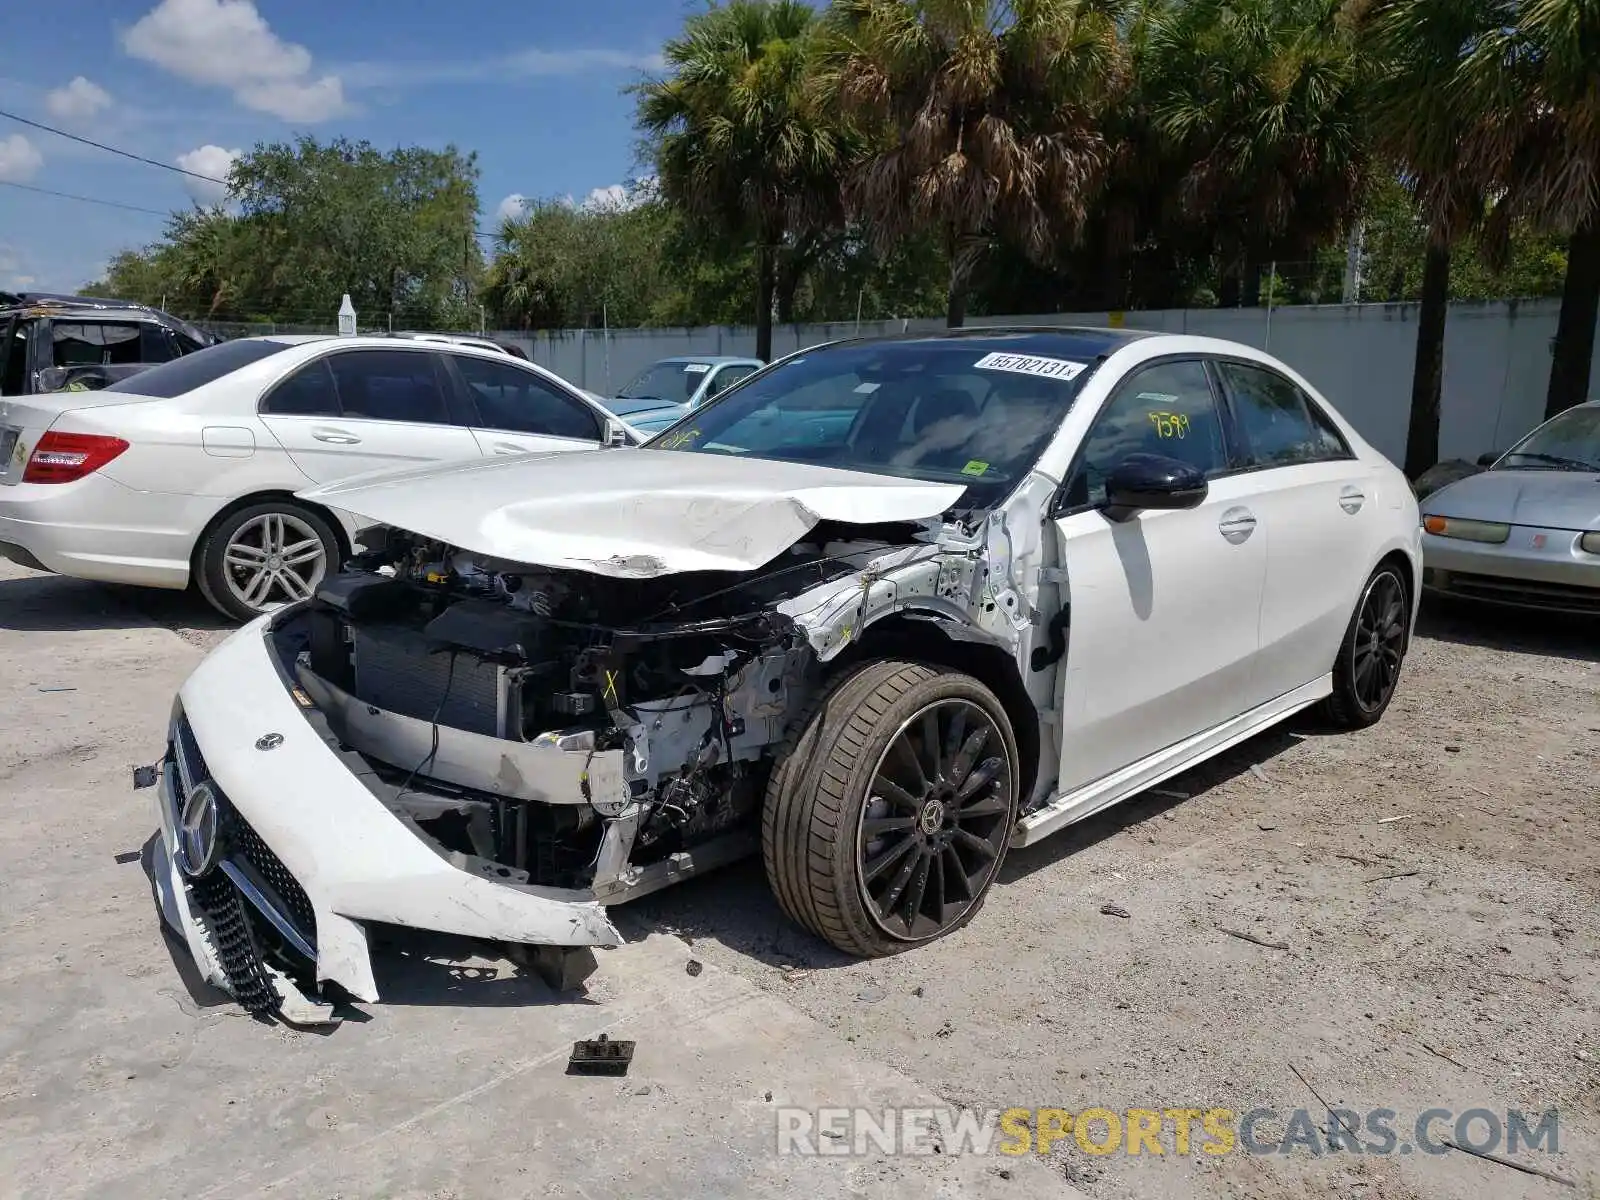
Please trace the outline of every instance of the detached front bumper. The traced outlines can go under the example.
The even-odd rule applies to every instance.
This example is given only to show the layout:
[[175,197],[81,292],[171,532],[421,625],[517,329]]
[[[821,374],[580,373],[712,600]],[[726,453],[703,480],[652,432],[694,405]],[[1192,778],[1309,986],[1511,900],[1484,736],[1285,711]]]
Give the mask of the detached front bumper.
[[[284,1001],[286,977],[265,962],[259,948],[263,938],[313,962],[316,982],[333,981],[366,1002],[379,999],[362,922],[372,921],[504,942],[557,947],[616,946],[623,940],[589,893],[501,882],[457,868],[397,818],[354,776],[303,714],[266,643],[270,615],[240,630],[209,656],[180,689],[155,802],[162,827],[154,871],[164,919],[185,939],[203,975],[253,1008],[259,1000],[255,971]],[[197,879],[180,870],[178,844],[184,805],[193,787],[207,780],[217,799],[219,844],[215,867]]]

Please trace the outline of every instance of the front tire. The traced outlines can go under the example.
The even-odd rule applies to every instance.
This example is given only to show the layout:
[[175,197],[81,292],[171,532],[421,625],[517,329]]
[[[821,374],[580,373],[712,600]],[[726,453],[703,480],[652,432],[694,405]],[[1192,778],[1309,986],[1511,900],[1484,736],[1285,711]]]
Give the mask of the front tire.
[[339,562],[339,540],[327,521],[315,510],[287,500],[269,500],[230,512],[206,533],[197,556],[196,580],[205,599],[226,616],[245,622],[285,604],[310,597],[331,568]]
[[1394,695],[1409,642],[1410,612],[1407,587],[1397,568],[1386,563],[1373,572],[1362,591],[1333,668],[1333,689],[1325,704],[1326,715],[1335,726],[1350,730],[1370,727],[1382,717]]
[[1004,858],[1017,814],[1017,745],[1003,707],[991,691],[974,677],[904,661],[873,662],[837,681],[820,699],[781,753],[769,781],[763,813],[763,851],[769,883],[787,915],[844,953],[877,958],[932,941],[964,925],[977,914]]

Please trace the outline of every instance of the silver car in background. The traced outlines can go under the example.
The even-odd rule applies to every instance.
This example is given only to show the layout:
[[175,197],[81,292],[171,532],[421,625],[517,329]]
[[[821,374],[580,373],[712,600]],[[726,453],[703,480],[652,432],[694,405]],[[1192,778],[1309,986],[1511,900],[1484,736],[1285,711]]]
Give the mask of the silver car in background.
[[1561,413],[1534,430],[1481,473],[1453,482],[1422,500],[1425,590],[1478,600],[1568,612],[1600,615],[1600,401],[1591,401]]

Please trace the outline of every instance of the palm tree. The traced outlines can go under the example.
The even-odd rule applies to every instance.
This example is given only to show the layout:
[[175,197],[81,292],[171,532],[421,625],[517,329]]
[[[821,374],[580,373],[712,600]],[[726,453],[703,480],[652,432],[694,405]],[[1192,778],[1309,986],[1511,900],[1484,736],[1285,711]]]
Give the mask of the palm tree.
[[1546,416],[1552,416],[1587,398],[1600,302],[1600,59],[1600,4],[1567,0],[1501,0],[1498,23],[1477,42],[1467,59],[1465,74],[1480,106],[1498,116],[1483,129],[1478,149],[1505,196],[1503,225],[1522,215],[1568,237],[1566,273],[1547,393]]
[[1129,7],[1128,0],[833,0],[817,65],[820,94],[872,138],[872,151],[847,178],[846,199],[881,249],[917,232],[937,234],[949,263],[947,320],[952,327],[962,325],[973,268],[998,237],[1007,239],[1034,260],[1046,260],[1080,231],[1109,155],[1099,118],[1127,80],[1127,56],[1118,21]]
[[1352,37],[1334,25],[1339,0],[1169,0],[1147,13],[1137,58],[1141,104],[1162,143],[1158,154],[1179,166],[1171,225],[1201,225],[1217,252],[1223,306],[1258,304],[1262,271],[1268,259],[1301,261],[1342,231],[1359,206],[1369,156],[1360,112],[1362,75]]
[[1484,128],[1494,115],[1481,107],[1481,91],[1469,87],[1464,66],[1470,52],[1504,20],[1502,0],[1348,0],[1345,12],[1362,47],[1376,67],[1369,94],[1369,118],[1375,147],[1405,183],[1427,228],[1415,364],[1404,469],[1413,478],[1437,462],[1440,402],[1452,246],[1483,217],[1486,193],[1495,181],[1482,156]]
[[815,102],[807,87],[815,10],[800,0],[732,0],[689,18],[682,34],[663,48],[669,75],[638,86],[637,123],[649,142],[661,193],[693,222],[753,246],[756,252],[756,356],[770,359],[774,298],[779,258],[797,237],[839,222],[839,173],[848,142],[825,108]]

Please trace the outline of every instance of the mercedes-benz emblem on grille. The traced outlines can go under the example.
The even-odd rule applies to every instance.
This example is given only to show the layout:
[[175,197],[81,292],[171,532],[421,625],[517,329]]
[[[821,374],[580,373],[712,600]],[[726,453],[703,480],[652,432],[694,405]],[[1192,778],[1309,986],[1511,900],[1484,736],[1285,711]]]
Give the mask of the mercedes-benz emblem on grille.
[[218,852],[218,807],[215,792],[208,781],[202,781],[192,788],[185,803],[177,832],[177,848],[179,864],[185,873],[193,878],[203,877],[214,867]]
[[275,732],[271,732],[261,736],[255,743],[255,748],[259,751],[270,751],[280,746],[285,741],[282,734]]

